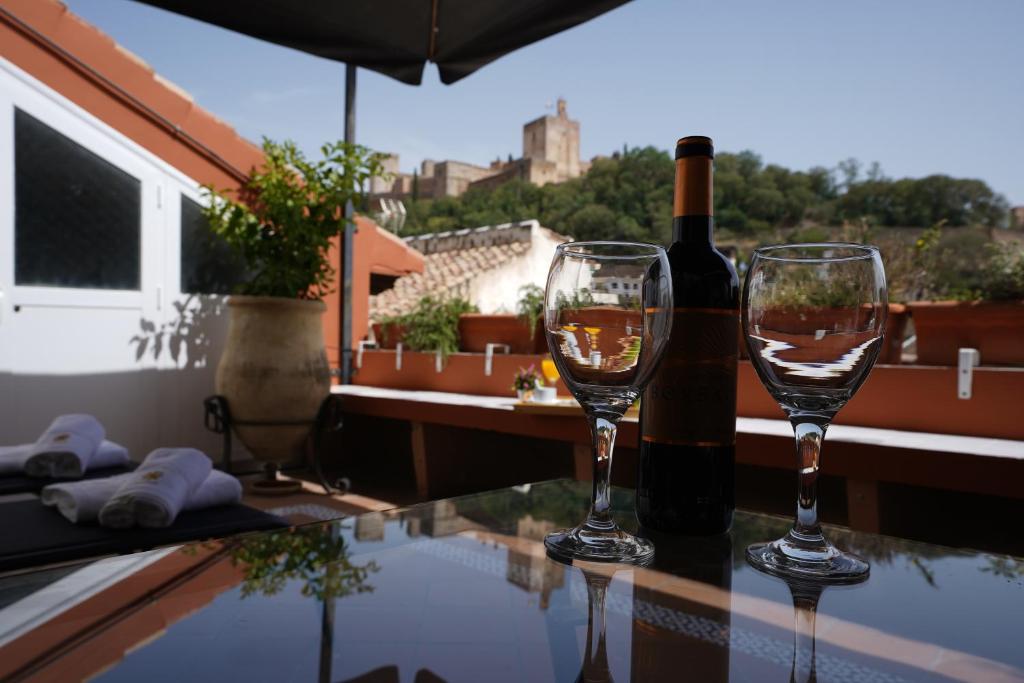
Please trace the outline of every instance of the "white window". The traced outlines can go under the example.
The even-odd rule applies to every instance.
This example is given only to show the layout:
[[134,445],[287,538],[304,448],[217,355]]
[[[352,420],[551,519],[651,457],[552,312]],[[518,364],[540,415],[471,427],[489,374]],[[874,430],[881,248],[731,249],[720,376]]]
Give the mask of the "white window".
[[15,285],[124,290],[139,290],[141,286],[141,181],[34,117],[17,108],[14,112]]
[[231,293],[235,285],[245,280],[245,273],[239,258],[223,240],[211,231],[200,204],[181,194],[180,205],[180,265],[181,291],[185,293],[224,294]]

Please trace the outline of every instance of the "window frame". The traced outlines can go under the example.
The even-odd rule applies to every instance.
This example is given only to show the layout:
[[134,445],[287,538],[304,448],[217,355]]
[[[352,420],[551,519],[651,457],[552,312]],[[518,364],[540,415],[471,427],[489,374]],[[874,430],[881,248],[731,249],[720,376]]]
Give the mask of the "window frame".
[[[166,233],[162,175],[157,168],[134,149],[137,145],[123,136],[112,134],[102,122],[68,104],[58,95],[34,86],[30,76],[22,76],[1,61],[0,82],[0,176],[0,245],[0,283],[4,283],[10,305],[141,309],[147,307],[149,297],[162,291],[163,267],[160,245]],[[138,180],[140,184],[140,281],[138,290],[124,290],[27,285],[18,285],[15,280],[15,205],[14,130],[15,108],[20,110]]]

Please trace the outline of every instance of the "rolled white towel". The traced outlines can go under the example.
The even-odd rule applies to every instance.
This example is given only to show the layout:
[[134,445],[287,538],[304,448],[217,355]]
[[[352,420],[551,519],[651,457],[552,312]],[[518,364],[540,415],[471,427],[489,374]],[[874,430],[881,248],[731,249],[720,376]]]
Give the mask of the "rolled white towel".
[[32,447],[29,457],[25,464],[25,472],[30,476],[41,477],[56,476],[68,478],[80,478],[89,467],[90,462],[105,437],[105,429],[94,416],[83,414],[70,414],[57,417]]
[[242,486],[239,480],[230,474],[217,470],[212,470],[205,480],[187,502],[183,510],[197,510],[224,505],[241,503],[242,497]]
[[[131,475],[123,474],[105,478],[64,483],[52,484],[43,488],[41,494],[42,503],[47,506],[55,506],[61,514],[73,523],[88,523],[96,521],[103,506],[112,498]],[[242,502],[242,485],[235,477],[217,470],[212,470],[204,481],[183,506],[182,510],[196,510]]]
[[47,506],[55,506],[61,514],[73,523],[85,523],[94,521],[98,518],[100,510],[126,481],[130,473],[115,476],[48,485],[42,489],[40,496],[42,503]]
[[148,528],[159,528],[169,526],[186,503],[195,493],[211,472],[212,464],[208,456],[197,450],[189,448],[163,448],[152,451],[136,471],[130,474],[114,495],[100,510],[99,519],[101,525],[116,528],[126,528],[136,524]]
[[0,447],[0,475],[6,475],[23,474],[26,462],[31,455],[31,451],[33,444],[20,444],[22,445]]
[[[0,476],[19,474],[27,474],[34,477],[75,478],[77,471],[74,464],[77,460],[71,458],[71,465],[66,469],[62,469],[60,465],[47,458],[36,456],[32,460],[32,450],[34,444],[24,444],[15,446],[0,447]],[[129,451],[123,446],[112,441],[104,440],[90,460],[88,470],[127,465],[130,461]],[[28,463],[31,458],[32,462],[30,473]],[[50,465],[54,465],[56,469],[50,469]]]

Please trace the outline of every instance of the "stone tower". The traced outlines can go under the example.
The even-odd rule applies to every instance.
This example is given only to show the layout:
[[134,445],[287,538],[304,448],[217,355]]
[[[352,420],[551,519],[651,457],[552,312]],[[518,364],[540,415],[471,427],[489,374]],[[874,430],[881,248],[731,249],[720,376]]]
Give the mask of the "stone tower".
[[529,181],[542,185],[549,182],[561,182],[581,175],[580,154],[580,122],[568,118],[565,99],[559,98],[557,102],[557,113],[553,116],[544,116],[524,125],[523,134],[523,158],[530,161]]

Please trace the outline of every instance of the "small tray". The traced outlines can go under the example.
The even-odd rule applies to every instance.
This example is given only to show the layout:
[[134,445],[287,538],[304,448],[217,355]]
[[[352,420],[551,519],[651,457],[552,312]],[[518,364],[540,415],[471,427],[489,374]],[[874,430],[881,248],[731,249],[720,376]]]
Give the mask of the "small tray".
[[[556,402],[550,403],[520,401],[515,403],[513,407],[515,411],[527,414],[558,416],[580,416],[584,413],[581,406],[574,398],[559,398]],[[626,416],[632,417],[638,415],[638,408],[632,407],[626,412]]]

